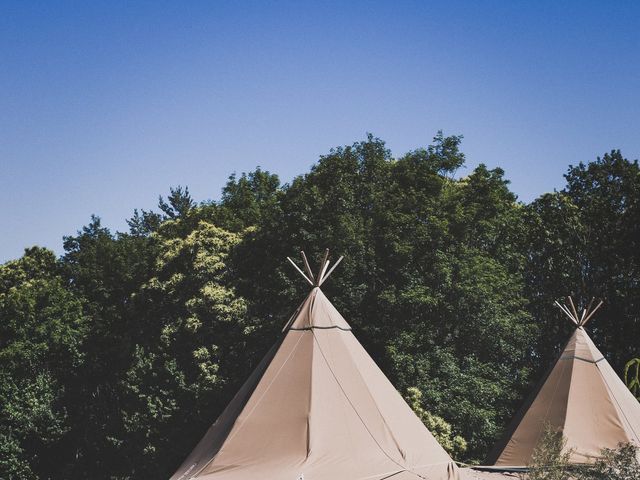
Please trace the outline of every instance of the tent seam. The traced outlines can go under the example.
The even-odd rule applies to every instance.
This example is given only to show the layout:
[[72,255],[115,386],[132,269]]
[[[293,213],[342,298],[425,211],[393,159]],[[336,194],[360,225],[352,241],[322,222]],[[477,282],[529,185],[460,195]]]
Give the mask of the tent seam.
[[[396,447],[401,456],[406,460],[405,456],[397,440],[380,409],[378,404],[368,388],[366,390],[369,397],[375,406],[376,410],[379,414],[389,434],[393,440]],[[359,369],[356,369],[356,372],[366,387],[368,384],[363,377]],[[349,351],[349,355],[354,365],[357,363]]]
[[[405,471],[410,471],[409,469],[396,461],[384,450],[370,430],[344,389],[328,361],[313,331],[312,330],[313,337],[324,360],[326,365],[352,409],[362,424],[369,435],[380,450],[390,460]],[[411,471],[414,474],[426,480],[426,478],[420,475],[415,472]]]
[[635,435],[636,441],[640,442],[640,438],[634,428],[632,424],[627,417],[625,413],[617,399],[615,394],[610,387],[605,375],[600,370],[598,366],[597,366],[600,374],[611,396],[615,402],[618,408],[624,419],[627,423],[631,431]]
[[[245,418],[246,420],[252,415],[259,405],[264,397],[268,392],[279,376],[281,372],[296,351],[301,340],[302,340],[303,336],[300,336],[290,353],[280,367],[274,377],[271,381],[254,406]],[[226,443],[236,436],[238,432],[242,429],[241,425],[234,434],[229,436],[225,442]]]

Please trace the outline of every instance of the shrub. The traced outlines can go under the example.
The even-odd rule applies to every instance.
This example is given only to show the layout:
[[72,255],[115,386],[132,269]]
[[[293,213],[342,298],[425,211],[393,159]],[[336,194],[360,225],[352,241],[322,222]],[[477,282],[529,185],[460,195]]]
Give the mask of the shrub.
[[455,458],[461,456],[467,450],[467,444],[464,438],[458,435],[453,434],[451,425],[442,418],[429,412],[422,407],[422,393],[417,387],[411,387],[407,389],[406,400],[412,409],[444,449]]
[[620,444],[617,449],[603,449],[601,458],[597,460],[594,465],[581,469],[578,476],[579,480],[640,480],[640,464],[638,461],[638,447],[632,444]]
[[542,436],[534,451],[529,466],[529,472],[525,475],[521,475],[521,480],[567,480],[571,478],[571,468],[569,460],[572,450],[565,451],[566,440],[561,432],[554,430],[551,426],[547,426],[544,431]]

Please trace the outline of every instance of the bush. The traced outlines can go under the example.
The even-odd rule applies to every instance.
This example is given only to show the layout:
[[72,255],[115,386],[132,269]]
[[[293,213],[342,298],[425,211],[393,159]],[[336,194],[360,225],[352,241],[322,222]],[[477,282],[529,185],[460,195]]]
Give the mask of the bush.
[[638,460],[638,447],[632,444],[620,444],[617,449],[602,449],[600,458],[592,465],[570,465],[569,460],[573,450],[566,450],[566,441],[561,432],[554,431],[551,427],[547,427],[539,443],[534,451],[529,467],[528,473],[519,476],[523,480],[640,480],[640,464]]
[[412,409],[440,444],[449,454],[455,458],[459,458],[467,450],[467,443],[463,437],[453,434],[451,425],[442,418],[429,412],[422,407],[422,393],[417,387],[411,387],[407,389],[406,400]]
[[617,449],[603,449],[601,458],[592,466],[584,467],[578,476],[579,480],[640,480],[640,464],[638,461],[638,447],[632,444],[620,444]]
[[569,461],[572,452],[571,450],[565,451],[566,444],[566,440],[561,432],[556,431],[548,425],[545,429],[541,439],[534,451],[529,466],[529,470],[528,474],[520,476],[522,480],[567,480],[570,478],[571,468]]

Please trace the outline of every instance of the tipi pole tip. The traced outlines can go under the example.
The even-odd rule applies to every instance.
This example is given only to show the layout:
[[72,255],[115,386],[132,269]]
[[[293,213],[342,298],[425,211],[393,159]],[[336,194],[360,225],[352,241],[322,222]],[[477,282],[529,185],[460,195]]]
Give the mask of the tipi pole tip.
[[305,253],[302,249],[301,251],[301,255],[303,260],[303,263],[310,279],[311,279],[313,285],[314,284],[316,279],[315,279],[309,263]]
[[557,306],[570,318],[573,323],[579,327],[583,327],[591,319],[598,309],[605,303],[601,300],[596,307],[592,309],[590,308],[595,300],[594,296],[585,309],[582,309],[581,315],[579,315],[571,296],[567,296],[567,300],[571,307],[571,311],[566,304],[564,305],[557,300],[553,302]]
[[312,280],[308,278],[306,274],[302,271],[290,257],[286,257],[287,259],[293,266],[302,276],[311,286],[315,286]]
[[586,312],[591,311],[591,308],[595,300],[595,296],[594,298],[593,296],[589,303],[586,310],[588,311]]
[[325,271],[328,264],[329,249],[327,248],[326,247],[321,263],[319,264],[319,268],[318,273],[316,279],[318,285],[321,281]]
[[338,265],[343,259],[345,257],[341,256],[334,264],[330,270],[320,279],[319,286],[321,286],[324,282],[331,274]]
[[566,306],[563,305],[556,300],[554,303],[558,308],[560,308],[575,325],[579,325],[577,319],[573,316]]
[[319,278],[319,285],[321,284],[325,276],[325,274],[329,266],[330,262],[329,260],[326,260],[318,278]]
[[582,323],[582,326],[584,326],[593,316],[597,311],[604,303],[603,299],[602,301],[601,299],[600,301],[596,307],[590,312]]
[[587,311],[586,309],[583,309],[579,322],[581,326],[582,325],[586,315]]
[[579,325],[580,323],[579,316],[576,308],[572,298],[571,296],[568,296],[568,299],[575,318],[577,324]]
[[321,262],[318,267],[317,275],[313,274],[307,257],[304,251],[300,251],[303,263],[303,267],[306,271],[306,274],[290,257],[286,257],[287,259],[308,283],[313,287],[320,287],[331,274],[344,257],[341,256],[327,272],[330,264],[329,258],[329,249],[325,249]]

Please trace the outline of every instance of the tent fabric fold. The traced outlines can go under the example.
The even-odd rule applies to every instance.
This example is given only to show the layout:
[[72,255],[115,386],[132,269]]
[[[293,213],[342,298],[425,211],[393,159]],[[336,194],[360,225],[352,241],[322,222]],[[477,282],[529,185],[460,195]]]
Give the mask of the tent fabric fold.
[[600,455],[603,448],[615,449],[622,443],[633,443],[640,446],[640,405],[589,337],[583,327],[577,322],[577,328],[558,359],[509,427],[503,441],[498,444],[488,459],[489,464],[504,467],[521,467],[529,464],[533,453],[546,428],[561,432],[567,440],[565,451],[570,453],[570,462],[578,464],[594,462]]
[[271,479],[294,480],[380,480],[388,478],[398,480],[449,480],[459,478],[458,467],[412,411],[354,336],[347,323],[316,285],[288,323],[280,341],[265,357],[224,411],[170,480],[204,479],[209,480]]

